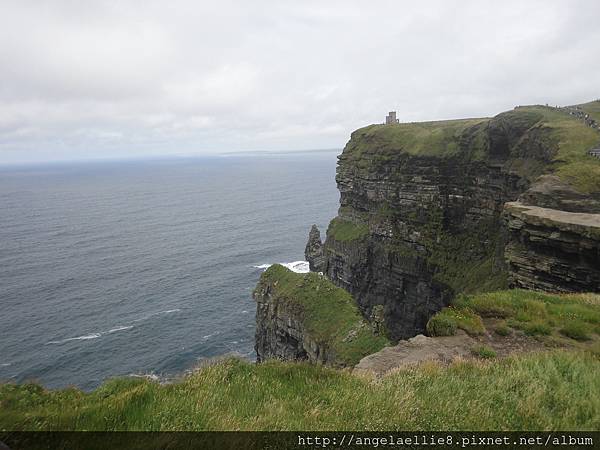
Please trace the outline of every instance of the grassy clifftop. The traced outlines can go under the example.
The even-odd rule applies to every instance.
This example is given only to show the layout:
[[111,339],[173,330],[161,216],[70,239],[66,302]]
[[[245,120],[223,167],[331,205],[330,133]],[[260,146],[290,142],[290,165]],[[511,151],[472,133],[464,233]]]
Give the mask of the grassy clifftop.
[[344,290],[337,287],[326,278],[315,273],[300,274],[295,273],[280,265],[273,265],[263,273],[255,291],[260,292],[269,286],[271,300],[283,306],[302,322],[305,331],[316,343],[334,352],[336,360],[343,365],[350,366],[355,364],[364,356],[379,350],[390,342],[383,334],[375,335],[371,326],[363,319],[352,296]]
[[[460,150],[459,141],[462,135],[467,129],[487,123],[489,119],[464,119],[454,120],[396,124],[390,125],[371,125],[355,131],[349,144],[348,150],[352,152],[360,152],[365,149],[361,144],[366,143],[381,152],[388,152],[403,151],[414,155],[433,156],[451,156],[457,154]],[[358,142],[358,137],[363,142]]]
[[[492,118],[468,119],[386,125],[372,125],[356,130],[344,151],[344,158],[355,161],[358,166],[365,165],[368,160],[386,160],[400,153],[416,156],[449,158],[458,156],[474,160],[482,160],[498,154],[494,140],[507,141],[508,147],[502,149],[510,163],[510,169],[535,177],[543,173],[554,173],[583,193],[600,192],[600,160],[589,156],[586,152],[600,143],[600,133],[589,127],[581,120],[559,109],[540,106],[524,106],[498,115]],[[580,107],[594,117],[600,113],[600,102],[590,102]],[[522,163],[528,159],[538,159],[542,157],[547,159],[545,167]]]
[[236,360],[230,360],[202,369],[174,384],[164,385],[145,379],[116,379],[88,394],[75,389],[47,391],[37,385],[0,384],[0,430],[363,430],[598,430],[600,424],[600,358],[592,353],[553,352],[489,361],[458,362],[446,367],[431,363],[402,370],[378,380],[320,366],[301,363],[268,362],[256,365]]

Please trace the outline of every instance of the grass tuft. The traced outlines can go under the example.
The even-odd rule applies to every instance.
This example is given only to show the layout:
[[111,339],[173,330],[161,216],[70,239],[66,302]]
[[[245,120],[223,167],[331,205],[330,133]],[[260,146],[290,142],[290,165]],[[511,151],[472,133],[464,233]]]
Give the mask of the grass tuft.
[[471,350],[473,354],[479,357],[484,359],[488,359],[495,358],[497,355],[496,351],[491,348],[490,347],[485,345],[481,345],[481,346],[476,347]]
[[511,334],[510,328],[505,324],[507,323],[503,323],[499,325],[494,329],[494,330],[496,334],[503,337],[508,336]]
[[456,334],[456,329],[462,329],[470,335],[474,336],[483,334],[486,331],[481,318],[468,308],[459,308],[449,307],[444,309],[435,315],[428,321],[426,329],[430,336],[448,336]]

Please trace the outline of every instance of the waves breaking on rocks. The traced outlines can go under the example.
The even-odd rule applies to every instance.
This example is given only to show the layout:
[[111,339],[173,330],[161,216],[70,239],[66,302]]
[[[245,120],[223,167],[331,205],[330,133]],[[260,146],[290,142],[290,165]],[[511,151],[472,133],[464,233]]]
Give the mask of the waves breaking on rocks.
[[[310,271],[309,267],[309,263],[306,261],[294,261],[296,262],[284,263],[278,263],[281,265],[296,273],[307,273]],[[255,268],[265,270],[272,266],[274,264],[264,264],[260,265],[252,266]]]

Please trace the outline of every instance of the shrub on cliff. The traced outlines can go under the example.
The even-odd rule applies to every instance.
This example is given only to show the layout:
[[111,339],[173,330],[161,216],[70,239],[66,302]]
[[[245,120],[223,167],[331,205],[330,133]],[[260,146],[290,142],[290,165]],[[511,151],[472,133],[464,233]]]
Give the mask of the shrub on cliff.
[[479,335],[486,331],[481,318],[468,308],[459,308],[449,307],[444,309],[435,315],[428,321],[426,329],[430,336],[450,336],[456,334],[456,329],[461,329],[471,335]]

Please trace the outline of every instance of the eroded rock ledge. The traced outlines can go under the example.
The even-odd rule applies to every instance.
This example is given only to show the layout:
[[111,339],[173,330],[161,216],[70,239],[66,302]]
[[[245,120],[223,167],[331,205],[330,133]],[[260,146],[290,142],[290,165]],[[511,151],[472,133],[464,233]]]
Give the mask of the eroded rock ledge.
[[510,238],[504,254],[509,267],[510,284],[515,287],[553,292],[600,292],[600,214],[577,213],[528,205],[518,202],[510,202],[505,205],[505,215]]

